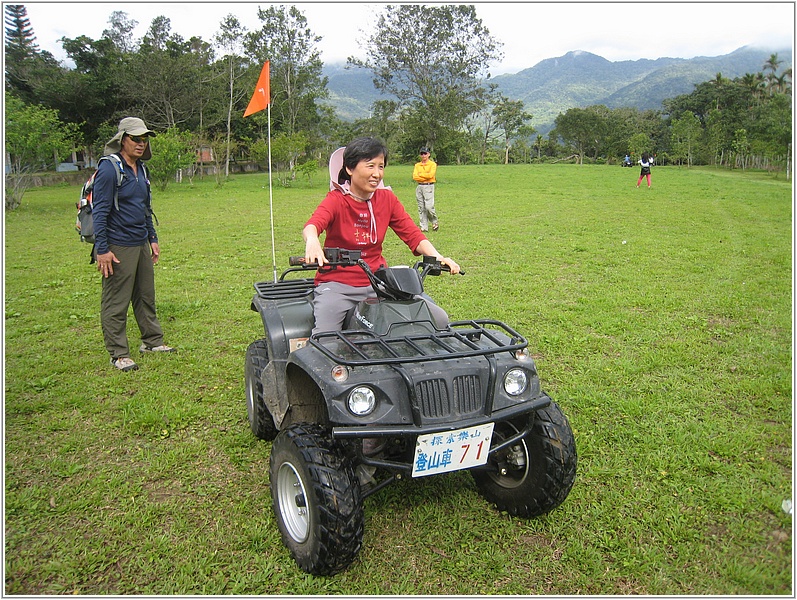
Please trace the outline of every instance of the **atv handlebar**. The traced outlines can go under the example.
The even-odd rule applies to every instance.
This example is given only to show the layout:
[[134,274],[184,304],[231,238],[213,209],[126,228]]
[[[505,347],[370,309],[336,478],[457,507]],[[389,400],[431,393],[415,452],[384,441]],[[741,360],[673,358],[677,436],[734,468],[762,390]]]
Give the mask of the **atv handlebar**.
[[[307,263],[304,256],[289,256],[289,268],[281,276],[280,281],[290,272],[312,270],[317,270],[322,273],[330,272],[340,266],[357,266],[361,268],[370,282],[377,296],[387,299],[398,300],[407,300],[416,295],[423,293],[423,281],[427,275],[439,276],[443,272],[451,272],[450,267],[442,263],[437,257],[425,255],[409,269],[380,267],[375,274],[361,255],[361,251],[336,248],[325,248],[324,250],[328,263],[321,265],[317,263]],[[412,271],[415,279],[405,277],[407,271]],[[465,275],[464,271],[460,270],[460,274]]]
[[[329,262],[321,267],[316,263],[306,263],[304,256],[293,256],[289,257],[289,266],[308,270],[332,268],[339,266],[353,266],[358,265],[368,272],[367,265],[361,264],[361,251],[357,250],[350,250],[339,248],[325,248],[324,251],[326,257]],[[436,257],[424,255],[421,261],[416,262],[413,268],[417,269],[421,268],[421,274],[422,278],[427,275],[439,275],[443,272],[450,272],[450,267],[440,262]],[[465,270],[460,270],[459,274],[465,275]]]
[[[338,248],[325,248],[324,252],[329,263],[322,268],[327,266],[331,267],[338,266],[352,266],[357,264],[361,257],[361,251],[357,250],[350,250]],[[319,269],[318,263],[305,263],[305,256],[292,256],[288,258],[290,267],[301,267],[304,269]]]

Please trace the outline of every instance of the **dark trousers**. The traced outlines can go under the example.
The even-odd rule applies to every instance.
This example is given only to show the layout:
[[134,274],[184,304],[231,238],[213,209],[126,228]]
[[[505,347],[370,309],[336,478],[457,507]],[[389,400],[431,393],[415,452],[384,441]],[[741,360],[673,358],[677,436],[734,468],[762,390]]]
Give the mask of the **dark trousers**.
[[142,342],[151,347],[163,345],[163,332],[156,315],[155,302],[154,269],[149,243],[140,246],[130,247],[110,245],[110,249],[120,262],[113,265],[114,274],[102,279],[101,322],[105,345],[112,359],[130,356],[126,331],[128,307],[132,303],[134,315],[140,331]]

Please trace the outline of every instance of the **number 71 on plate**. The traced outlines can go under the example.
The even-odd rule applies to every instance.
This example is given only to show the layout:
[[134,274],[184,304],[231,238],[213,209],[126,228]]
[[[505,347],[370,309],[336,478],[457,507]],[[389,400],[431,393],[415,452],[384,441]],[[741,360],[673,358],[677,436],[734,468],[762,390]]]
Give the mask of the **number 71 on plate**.
[[412,477],[419,477],[432,475],[464,469],[485,464],[488,457],[494,426],[494,422],[473,427],[418,436],[417,440],[413,465]]

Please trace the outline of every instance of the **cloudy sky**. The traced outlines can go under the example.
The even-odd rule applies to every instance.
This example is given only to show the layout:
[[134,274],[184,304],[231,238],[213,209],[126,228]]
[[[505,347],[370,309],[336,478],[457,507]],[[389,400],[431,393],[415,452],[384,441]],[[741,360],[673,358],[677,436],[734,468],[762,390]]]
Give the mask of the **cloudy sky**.
[[[503,43],[505,58],[501,64],[491,66],[491,74],[514,73],[533,66],[543,59],[560,56],[572,50],[588,51],[613,61],[666,57],[685,58],[722,55],[746,45],[774,48],[793,47],[796,5],[792,2],[680,2],[638,1],[629,2],[475,2],[477,13],[493,36]],[[40,48],[50,51],[60,60],[67,58],[58,41],[62,37],[74,38],[82,34],[97,40],[108,26],[108,19],[113,11],[120,10],[139,23],[134,35],[138,39],[146,32],[153,18],[161,15],[170,19],[172,30],[187,39],[195,34],[210,42],[224,16],[234,13],[249,30],[258,30],[257,7],[269,3],[203,2],[127,2],[122,3],[40,2],[24,2]],[[313,32],[324,39],[318,46],[326,63],[344,62],[351,55],[364,57],[360,50],[363,39],[371,32],[382,3],[297,2]]]

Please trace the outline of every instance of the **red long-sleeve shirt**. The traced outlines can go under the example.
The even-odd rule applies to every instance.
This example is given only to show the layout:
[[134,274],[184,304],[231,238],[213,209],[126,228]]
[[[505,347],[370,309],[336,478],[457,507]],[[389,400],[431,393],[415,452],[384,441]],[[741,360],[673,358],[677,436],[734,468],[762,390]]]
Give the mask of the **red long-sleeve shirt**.
[[[359,201],[337,189],[329,192],[304,226],[315,225],[319,235],[325,231],[324,248],[341,248],[361,251],[361,255],[373,271],[382,266],[387,264],[382,254],[382,246],[388,227],[417,255],[416,248],[426,238],[406,211],[395,194],[390,189],[376,189],[369,203]],[[316,283],[334,281],[353,286],[368,286],[370,281],[359,266],[337,268],[328,272],[318,272],[315,279]]]

